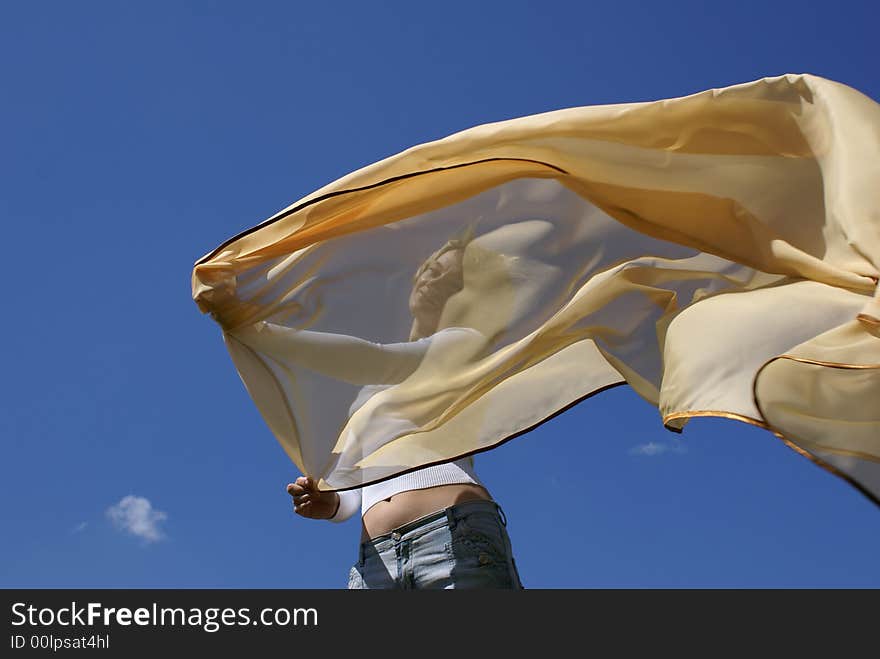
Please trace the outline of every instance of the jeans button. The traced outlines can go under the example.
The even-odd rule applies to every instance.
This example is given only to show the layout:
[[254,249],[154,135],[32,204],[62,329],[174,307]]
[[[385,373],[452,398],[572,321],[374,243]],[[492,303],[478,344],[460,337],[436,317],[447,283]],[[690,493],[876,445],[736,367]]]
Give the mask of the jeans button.
[[393,532],[391,535],[392,539],[396,541],[400,539],[401,538],[401,534],[398,532]]

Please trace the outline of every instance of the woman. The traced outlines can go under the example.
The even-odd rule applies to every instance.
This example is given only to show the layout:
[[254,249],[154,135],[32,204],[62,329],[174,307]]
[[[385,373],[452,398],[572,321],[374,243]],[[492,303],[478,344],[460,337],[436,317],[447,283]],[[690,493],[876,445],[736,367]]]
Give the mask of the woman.
[[[474,472],[472,457],[425,468],[372,485],[339,493],[319,491],[311,478],[301,477],[286,487],[293,500],[295,512],[303,517],[339,522],[349,518],[360,507],[362,514],[362,534],[358,560],[350,570],[349,589],[391,588],[522,588],[513,557],[503,513]],[[441,315],[448,299],[463,288],[463,255],[467,239],[449,241],[418,269],[409,301],[409,307],[414,319],[409,341],[422,342],[437,333]],[[352,412],[359,406],[356,400]]]

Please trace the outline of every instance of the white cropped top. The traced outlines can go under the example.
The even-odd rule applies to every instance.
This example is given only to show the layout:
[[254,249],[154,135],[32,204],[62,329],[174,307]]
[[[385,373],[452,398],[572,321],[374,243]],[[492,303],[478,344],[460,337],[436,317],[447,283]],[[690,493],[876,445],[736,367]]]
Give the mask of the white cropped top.
[[[469,456],[455,461],[428,467],[361,488],[339,492],[340,502],[338,510],[330,521],[340,522],[350,518],[359,507],[362,516],[376,503],[401,492],[432,487],[442,485],[468,483],[482,485],[474,472],[473,458]],[[406,355],[417,363],[423,358],[426,347],[440,335],[451,336],[480,334],[471,329],[454,327],[442,330],[433,336],[406,343],[393,344],[395,351],[402,356]],[[388,383],[367,385],[362,388],[350,407],[348,416],[352,415],[375,394],[392,386]],[[409,371],[416,367],[411,365]],[[398,378],[385,378],[393,380]]]
[[341,522],[351,517],[359,507],[363,516],[372,505],[401,492],[449,484],[470,483],[481,485],[473,467],[473,458],[469,456],[459,460],[425,468],[357,489],[339,492],[340,503],[337,512],[330,520],[334,522]]

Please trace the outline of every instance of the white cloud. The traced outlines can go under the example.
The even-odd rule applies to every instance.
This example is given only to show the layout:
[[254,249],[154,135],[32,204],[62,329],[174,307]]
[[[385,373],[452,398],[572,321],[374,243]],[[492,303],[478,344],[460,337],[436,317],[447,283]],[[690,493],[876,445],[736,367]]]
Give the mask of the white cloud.
[[71,532],[73,533],[77,533],[83,531],[87,525],[87,522],[83,521],[78,524]]
[[665,453],[682,453],[686,452],[685,446],[678,442],[672,444],[650,442],[639,445],[629,450],[629,454],[636,455],[653,456]]
[[106,514],[118,528],[130,534],[141,538],[148,542],[155,542],[164,537],[158,525],[168,517],[165,512],[154,509],[149,500],[143,497],[129,495],[124,497],[116,504],[107,509]]

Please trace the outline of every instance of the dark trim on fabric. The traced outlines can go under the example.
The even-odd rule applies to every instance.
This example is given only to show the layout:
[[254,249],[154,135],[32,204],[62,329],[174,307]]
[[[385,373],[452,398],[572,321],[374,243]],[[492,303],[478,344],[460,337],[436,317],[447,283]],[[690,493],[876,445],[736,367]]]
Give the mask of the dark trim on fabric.
[[279,213],[259,224],[238,234],[227,240],[210,253],[193,264],[197,266],[211,259],[232,243],[240,239],[287,217],[305,208],[330,198],[350,193],[371,189],[416,176],[496,161],[507,161],[530,162],[548,167],[567,176],[568,172],[554,165],[540,161],[523,158],[505,158],[497,157],[444,167],[439,167],[428,170],[400,175],[375,183],[360,187],[331,192]]
[[330,490],[326,492],[339,492],[357,489],[383,482],[392,478],[417,471],[425,468],[447,463],[494,449],[505,443],[531,431],[587,399],[608,390],[628,383],[625,380],[601,387],[581,397],[559,409],[545,418],[530,426],[498,441],[489,446],[485,447],[450,458],[421,465],[378,479],[366,482],[360,485]]

